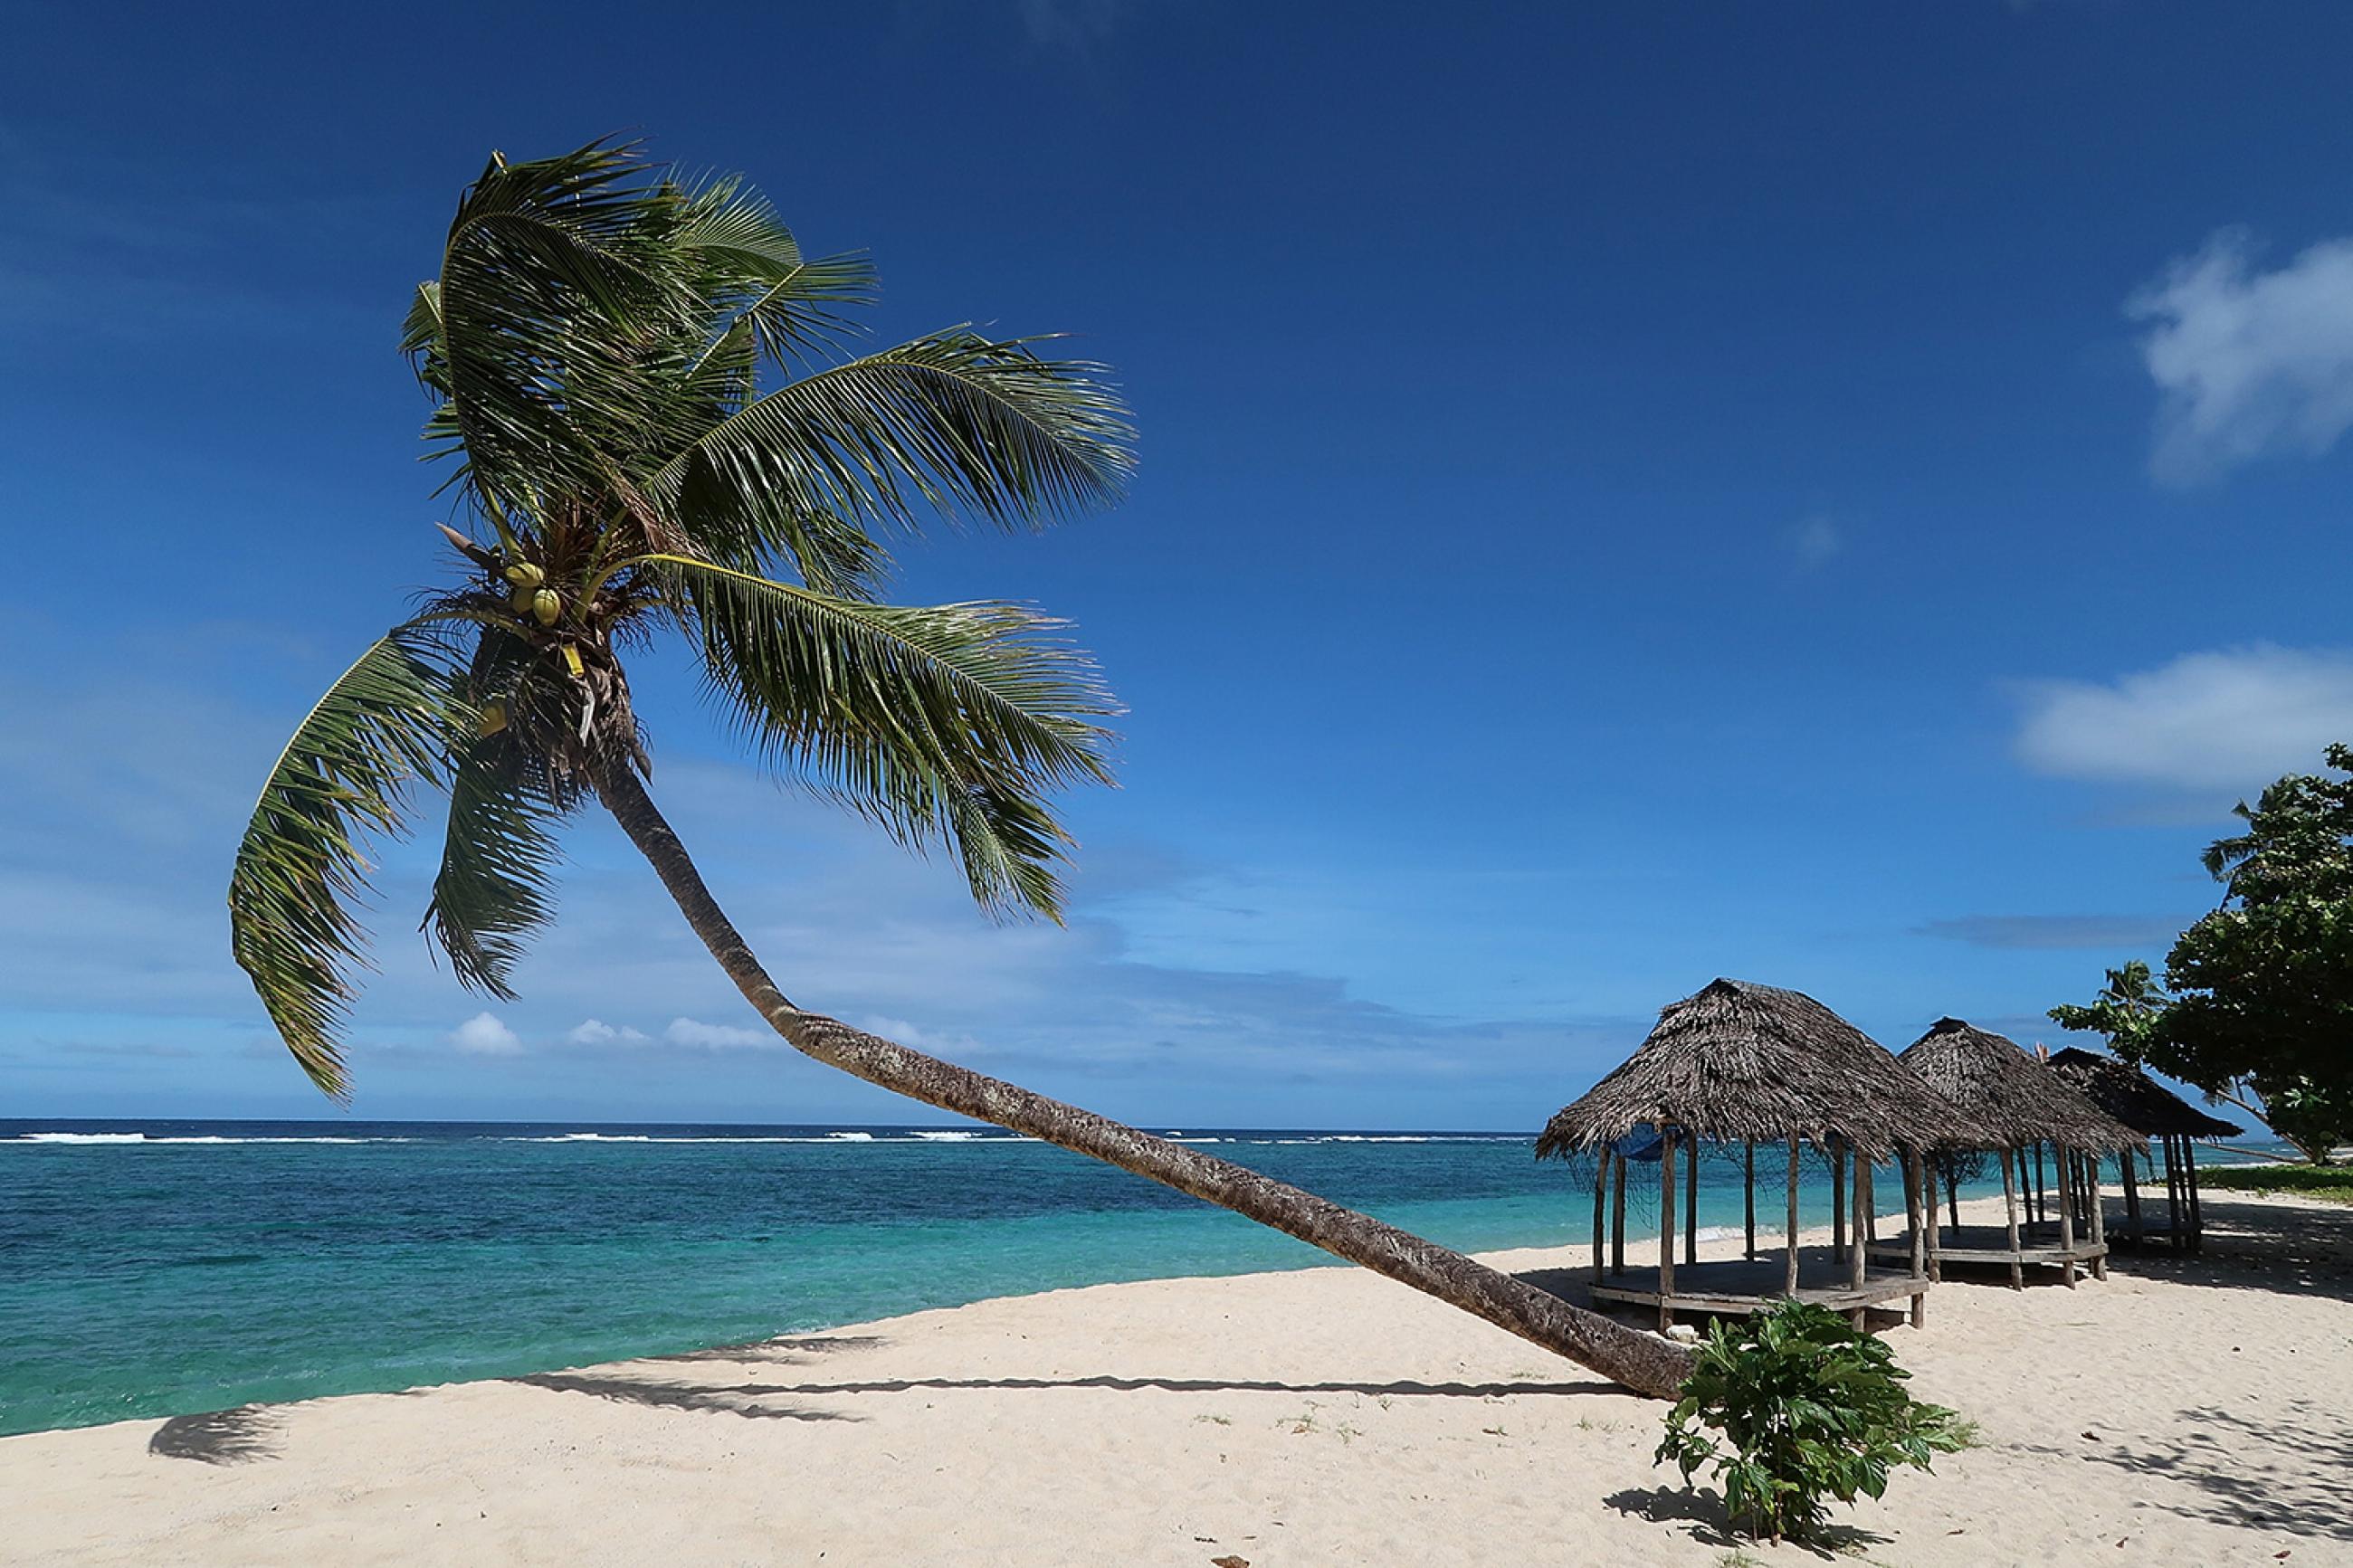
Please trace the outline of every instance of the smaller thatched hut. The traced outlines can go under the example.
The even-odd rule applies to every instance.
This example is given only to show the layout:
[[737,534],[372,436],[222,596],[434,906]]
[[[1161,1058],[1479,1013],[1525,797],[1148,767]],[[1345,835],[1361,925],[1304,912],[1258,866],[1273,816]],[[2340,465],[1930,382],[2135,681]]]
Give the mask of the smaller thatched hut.
[[[1909,1296],[1915,1323],[1922,1321],[1929,1272],[1916,1241],[1926,1151],[1983,1137],[1978,1126],[1939,1099],[1880,1046],[1812,997],[1780,988],[1722,978],[1662,1010],[1657,1026],[1631,1057],[1550,1121],[1537,1142],[1536,1156],[1594,1160],[1593,1297],[1656,1305],[1662,1328],[1677,1311],[1746,1312],[1778,1296],[1800,1297],[1848,1311],[1860,1322],[1868,1305]],[[1696,1265],[1697,1161],[1702,1142],[1741,1147],[1747,1184],[1747,1244],[1745,1263]],[[1798,1242],[1801,1152],[1809,1143],[1831,1164],[1834,1199],[1832,1263],[1844,1265],[1844,1280],[1803,1287]],[[1660,1156],[1661,1244],[1655,1279],[1623,1279],[1627,1162],[1656,1138]],[[1873,1226],[1872,1169],[1883,1159],[1902,1165],[1915,1245],[1905,1274],[1870,1278],[1867,1243]],[[1787,1248],[1776,1291],[1755,1264],[1755,1153],[1759,1142],[1787,1146]],[[1685,1165],[1684,1274],[1678,1283],[1674,1240],[1678,1153]],[[1608,1269],[1604,1268],[1605,1212],[1614,1208]],[[1845,1212],[1852,1182],[1854,1245],[1847,1245]]]
[[[1988,1142],[1940,1149],[1933,1162],[1945,1177],[1951,1229],[1938,1248],[1940,1263],[2007,1263],[2012,1288],[2021,1288],[2027,1265],[2054,1267],[2072,1289],[2078,1267],[2088,1265],[2096,1278],[2105,1278],[2107,1247],[2099,1196],[2099,1167],[2105,1155],[2127,1152],[2141,1142],[2131,1130],[2105,1113],[2046,1065],[2006,1037],[1945,1016],[1899,1057],[1920,1079],[1981,1124]],[[1974,1237],[1963,1232],[1953,1191],[1965,1161],[1989,1153],[2000,1164],[2006,1220],[2002,1233]],[[2052,1225],[2042,1180],[2044,1145],[2050,1145],[2060,1187],[2057,1224]],[[2026,1224],[2020,1223],[2021,1188],[2027,1206]],[[1936,1207],[1932,1191],[1927,1209],[1932,1226]],[[2025,1157],[2033,1152],[2031,1182]]]
[[[2123,1161],[2126,1236],[2137,1247],[2160,1241],[2179,1251],[2198,1251],[2202,1246],[2202,1221],[2194,1149],[2196,1140],[2236,1136],[2242,1128],[2207,1114],[2164,1088],[2133,1064],[2078,1047],[2067,1047],[2051,1058],[2051,1068],[2111,1117],[2137,1133],[2136,1151]],[[2155,1181],[2158,1168],[2147,1147],[2151,1139],[2161,1148],[2167,1195],[2161,1215],[2151,1215],[2141,1195],[2137,1160],[2147,1160],[2150,1180]]]

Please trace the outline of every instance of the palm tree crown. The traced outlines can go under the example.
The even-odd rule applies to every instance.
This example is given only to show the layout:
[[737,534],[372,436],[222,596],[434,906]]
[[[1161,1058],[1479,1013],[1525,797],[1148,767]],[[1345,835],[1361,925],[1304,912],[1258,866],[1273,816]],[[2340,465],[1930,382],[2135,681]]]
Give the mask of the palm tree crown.
[[1048,358],[1038,340],[1000,341],[958,327],[873,353],[848,355],[849,310],[871,300],[875,279],[862,258],[807,258],[763,198],[733,178],[691,182],[602,142],[541,162],[492,161],[461,198],[436,279],[418,287],[402,343],[436,405],[426,429],[470,528],[445,529],[464,574],[368,648],[312,709],[271,771],[239,848],[229,889],[233,949],[292,1053],[322,1090],[346,1091],[341,1040],[365,942],[350,907],[365,886],[364,837],[406,829],[418,787],[447,792],[448,826],[426,922],[462,983],[503,999],[523,943],[551,918],[555,832],[614,768],[649,773],[622,657],[673,631],[696,653],[710,693],[773,768],[850,806],[913,847],[953,847],[979,902],[997,913],[1060,914],[1055,865],[1069,843],[1046,798],[1069,783],[1107,783],[1112,697],[1056,621],[1010,603],[883,605],[890,539],[934,518],[1030,527],[1115,500],[1132,465],[1126,413],[1097,365]]

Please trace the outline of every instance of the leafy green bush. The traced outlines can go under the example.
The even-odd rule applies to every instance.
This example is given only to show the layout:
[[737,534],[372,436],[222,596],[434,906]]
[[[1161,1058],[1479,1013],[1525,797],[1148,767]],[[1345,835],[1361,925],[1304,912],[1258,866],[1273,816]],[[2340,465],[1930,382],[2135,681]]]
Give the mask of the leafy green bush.
[[[1785,1300],[1743,1321],[1718,1320],[1702,1342],[1655,1458],[1676,1462],[1687,1487],[1701,1466],[1713,1462],[1730,1512],[1758,1536],[1803,1538],[1824,1523],[1830,1500],[1851,1503],[1858,1494],[1880,1498],[1894,1465],[1928,1468],[1932,1453],[1967,1447],[1968,1428],[1949,1409],[1914,1401],[1902,1385],[1908,1377],[1878,1338],[1855,1330],[1841,1314],[1810,1303]],[[1721,1432],[1722,1444],[1701,1430],[1704,1426]]]

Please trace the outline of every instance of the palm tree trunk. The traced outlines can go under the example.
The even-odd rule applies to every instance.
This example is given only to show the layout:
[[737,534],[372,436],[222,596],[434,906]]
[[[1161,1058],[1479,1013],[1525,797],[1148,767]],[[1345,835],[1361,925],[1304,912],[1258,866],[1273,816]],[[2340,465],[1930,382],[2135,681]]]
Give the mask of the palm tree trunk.
[[781,994],[708,889],[681,842],[626,763],[601,766],[594,782],[600,798],[656,871],[698,936],[745,998],[784,1039],[803,1054],[901,1095],[1074,1151],[1244,1215],[1449,1303],[1644,1394],[1672,1396],[1690,1369],[1689,1352],[1393,1226],[1224,1160],[898,1045],[795,1005]]

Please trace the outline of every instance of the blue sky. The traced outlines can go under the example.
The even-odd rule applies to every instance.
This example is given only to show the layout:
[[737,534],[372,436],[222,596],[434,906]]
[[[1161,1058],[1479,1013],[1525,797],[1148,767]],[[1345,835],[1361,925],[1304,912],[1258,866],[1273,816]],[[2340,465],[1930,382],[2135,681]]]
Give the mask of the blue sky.
[[[1142,425],[1142,469],[1125,507],[1033,539],[940,537],[910,552],[902,596],[1033,598],[1077,620],[1129,705],[1120,789],[1069,803],[1084,847],[1068,929],[989,926],[956,881],[744,767],[676,665],[640,672],[663,798],[744,929],[795,998],[1107,1111],[1159,1124],[1530,1127],[1636,1044],[1658,1006],[1722,973],[1805,988],[1896,1047],[1944,1013],[2055,1041],[2041,1016],[2211,905],[2196,858],[2235,799],[2353,731],[2344,516],[2353,462],[2353,129],[2341,91],[2353,13],[2305,5],[1268,6],[1126,0],[913,0],[863,7],[747,6],[686,28],[656,11],[588,5],[272,9],[17,6],[0,86],[0,329],[6,531],[27,587],[0,633],[0,1115],[319,1115],[227,953],[220,889],[254,788],[310,700],[435,571],[433,476],[415,462],[424,406],[394,342],[459,189],[494,146],[521,157],[639,131],[659,156],[751,175],[816,250],[870,249],[883,274],[882,339],[973,319],[1011,332],[1069,331],[1118,368]],[[774,1047],[613,832],[589,822],[571,842],[563,926],[521,973],[522,1003],[485,1013],[424,951],[420,850],[387,854],[377,921],[383,970],[355,1019],[356,1115],[889,1121],[916,1114]]]

